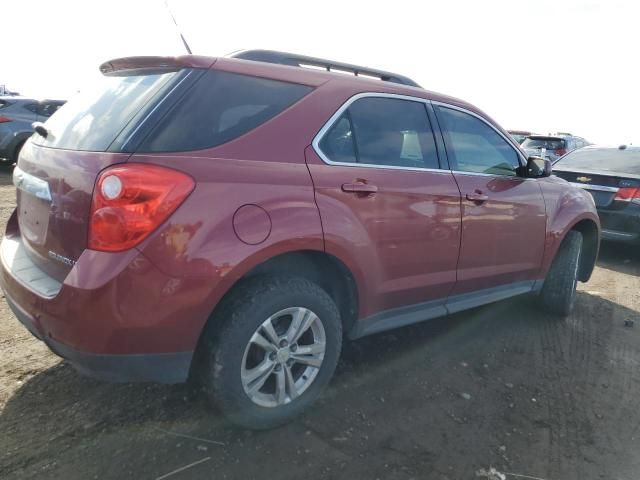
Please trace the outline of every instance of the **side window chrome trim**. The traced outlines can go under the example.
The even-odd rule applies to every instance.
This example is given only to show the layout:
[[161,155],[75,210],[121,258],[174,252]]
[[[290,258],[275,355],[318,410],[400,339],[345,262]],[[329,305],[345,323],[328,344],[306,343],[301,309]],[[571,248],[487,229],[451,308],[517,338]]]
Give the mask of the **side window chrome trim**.
[[[320,148],[319,143],[327,132],[332,128],[335,123],[350,106],[356,101],[363,98],[386,98],[411,101],[426,104],[430,104],[431,100],[423,98],[397,94],[370,92],[356,94],[346,101],[340,107],[327,121],[312,140],[312,146],[317,155],[328,165],[354,167],[360,167],[381,169],[434,172],[451,172],[445,168],[431,168],[409,167],[360,163],[336,162],[329,159]],[[434,133],[432,124],[430,126],[433,135]]]
[[516,147],[514,141],[506,136],[496,128],[496,127],[481,116],[465,108],[443,102],[437,101],[430,102],[435,106],[453,109],[472,116],[476,118],[488,126],[497,133],[500,137],[504,139],[507,143],[515,152],[519,160],[520,166],[526,166],[526,159],[522,154],[518,147]]
[[529,178],[523,177],[516,175],[506,175],[477,172],[464,171],[452,169],[451,173],[458,175],[491,177],[502,179],[510,179],[522,181],[534,181],[539,180],[536,178]]

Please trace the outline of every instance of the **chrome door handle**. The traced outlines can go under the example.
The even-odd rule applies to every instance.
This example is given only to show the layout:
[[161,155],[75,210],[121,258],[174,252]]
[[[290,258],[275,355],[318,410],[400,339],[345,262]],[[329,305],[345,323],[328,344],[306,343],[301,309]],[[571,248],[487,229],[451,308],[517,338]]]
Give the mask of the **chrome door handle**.
[[466,194],[466,199],[472,201],[472,202],[481,203],[485,202],[489,199],[488,195],[484,194],[480,191],[474,191],[476,192]]
[[352,183],[348,183],[342,184],[342,190],[345,192],[361,194],[373,194],[378,192],[378,186],[362,182],[354,182]]

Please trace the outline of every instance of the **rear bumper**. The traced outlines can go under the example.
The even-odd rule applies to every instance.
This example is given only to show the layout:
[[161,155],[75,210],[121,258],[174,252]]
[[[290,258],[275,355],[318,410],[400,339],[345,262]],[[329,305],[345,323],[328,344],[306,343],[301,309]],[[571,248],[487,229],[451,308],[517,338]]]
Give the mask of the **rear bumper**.
[[609,241],[621,242],[626,243],[635,243],[640,242],[640,233],[623,232],[604,229],[606,230],[602,230],[601,235],[602,240]]
[[164,353],[160,354],[134,354],[124,355],[96,354],[79,351],[51,338],[41,336],[33,318],[23,309],[13,302],[10,297],[6,296],[7,303],[19,321],[37,338],[41,340],[57,355],[67,360],[76,370],[85,375],[101,380],[113,382],[150,382],[171,384],[184,382],[188,376],[193,352]]
[[42,284],[43,272],[26,268],[22,257],[11,257],[9,247],[16,239],[14,215],[9,222],[7,235],[0,245],[0,284],[7,302],[18,318],[32,334],[47,344],[53,352],[66,359],[79,371],[98,378],[114,381],[149,381],[167,383],[175,383],[187,380],[192,357],[202,330],[210,313],[206,301],[211,291],[211,282],[205,278],[188,279],[168,276],[159,270],[136,249],[120,253],[108,253],[85,250],[67,276],[52,293],[46,289],[51,282]]
[[640,243],[640,205],[631,204],[627,206],[622,210],[601,209],[597,210],[601,220],[602,230],[601,237],[603,240],[629,243]]

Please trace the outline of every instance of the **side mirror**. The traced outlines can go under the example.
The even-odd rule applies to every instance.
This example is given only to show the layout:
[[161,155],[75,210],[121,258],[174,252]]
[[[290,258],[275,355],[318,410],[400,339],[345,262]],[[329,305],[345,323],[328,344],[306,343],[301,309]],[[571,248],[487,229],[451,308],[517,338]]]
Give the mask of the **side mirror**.
[[552,173],[552,165],[550,160],[539,157],[532,156],[528,158],[526,168],[523,176],[529,178],[538,178],[549,177]]

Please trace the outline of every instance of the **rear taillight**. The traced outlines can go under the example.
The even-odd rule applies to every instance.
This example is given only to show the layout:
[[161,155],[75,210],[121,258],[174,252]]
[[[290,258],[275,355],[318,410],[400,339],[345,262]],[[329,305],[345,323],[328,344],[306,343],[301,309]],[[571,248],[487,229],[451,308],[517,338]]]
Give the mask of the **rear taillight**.
[[4,123],[11,122],[12,120],[6,116],[0,115],[0,123]]
[[554,154],[557,156],[561,156],[566,154],[567,152],[566,148],[559,148],[554,150]]
[[625,187],[619,189],[616,194],[614,200],[619,201],[631,202],[636,203],[640,203],[640,188],[636,187]]
[[129,249],[138,244],[165,221],[187,197],[195,186],[193,179],[185,174],[168,168],[151,165],[137,164],[127,164],[106,169],[99,175],[93,195],[88,236],[88,249],[113,252]]

